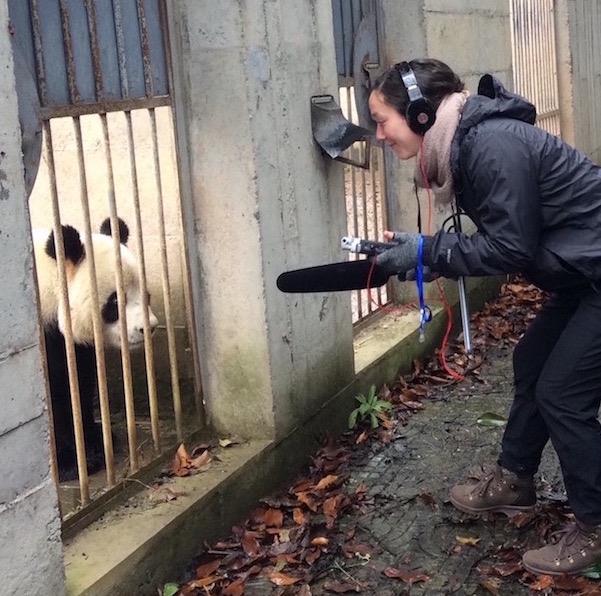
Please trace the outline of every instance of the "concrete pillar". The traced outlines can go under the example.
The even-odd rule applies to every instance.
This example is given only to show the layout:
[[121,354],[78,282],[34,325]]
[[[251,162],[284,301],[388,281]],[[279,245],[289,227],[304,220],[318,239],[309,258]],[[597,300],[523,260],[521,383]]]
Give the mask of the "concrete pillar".
[[276,287],[276,278],[282,271],[346,259],[338,247],[346,226],[341,165],[328,162],[312,142],[309,96],[328,92],[338,97],[330,1],[258,0],[238,1],[182,0],[168,3],[174,67],[177,130],[182,174],[182,189],[201,350],[201,364],[206,404],[212,424],[222,433],[234,433],[249,437],[280,437],[317,410],[322,402],[354,378],[349,293],[320,295],[283,295]]
[[0,386],[1,390],[0,445],[0,574],[2,580],[2,592],[6,594],[59,595],[64,592],[61,537],[56,489],[50,475],[49,454],[49,427],[45,398],[45,386],[38,320],[31,235],[25,191],[12,52],[9,33],[7,0],[0,0],[0,102],[2,106],[0,113],[0,238],[2,293],[2,307],[0,311]]

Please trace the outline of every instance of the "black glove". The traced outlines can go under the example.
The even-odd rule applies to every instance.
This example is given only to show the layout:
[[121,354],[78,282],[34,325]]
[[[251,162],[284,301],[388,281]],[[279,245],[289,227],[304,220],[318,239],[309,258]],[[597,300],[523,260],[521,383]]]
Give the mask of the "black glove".
[[[424,265],[423,272],[423,280],[425,283],[429,283],[439,278],[441,274],[436,272],[431,271],[430,267]],[[416,281],[416,268],[411,269],[404,273],[400,273],[398,276],[399,281]]]
[[405,273],[417,266],[418,254],[419,234],[414,233],[394,232],[393,240],[397,243],[397,245],[379,254],[376,258],[376,263],[386,271],[392,273]]

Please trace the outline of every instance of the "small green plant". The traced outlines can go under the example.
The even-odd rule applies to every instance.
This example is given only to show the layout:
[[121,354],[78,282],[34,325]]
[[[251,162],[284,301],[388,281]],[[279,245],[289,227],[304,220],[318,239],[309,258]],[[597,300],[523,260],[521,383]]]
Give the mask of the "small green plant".
[[378,397],[375,385],[372,385],[366,398],[362,393],[354,397],[359,402],[359,406],[351,412],[348,423],[350,429],[354,429],[358,422],[368,419],[370,420],[371,428],[374,429],[378,427],[380,417],[392,409],[391,403]]

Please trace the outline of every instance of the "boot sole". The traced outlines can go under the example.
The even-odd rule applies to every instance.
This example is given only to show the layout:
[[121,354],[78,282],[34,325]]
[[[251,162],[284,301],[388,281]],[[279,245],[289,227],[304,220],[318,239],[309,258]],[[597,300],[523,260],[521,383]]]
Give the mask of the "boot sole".
[[545,575],[554,576],[571,575],[569,576],[577,575],[581,575],[587,571],[595,569],[595,565],[588,565],[587,567],[575,570],[567,571],[563,571],[559,572],[555,570],[545,570],[541,568],[537,568],[528,564],[527,564],[522,561],[522,565],[526,571],[536,575]]
[[478,509],[469,507],[457,501],[450,495],[450,501],[455,508],[465,513],[476,515],[487,513],[502,513],[511,518],[521,513],[529,513],[535,511],[535,505],[529,506],[502,506]]

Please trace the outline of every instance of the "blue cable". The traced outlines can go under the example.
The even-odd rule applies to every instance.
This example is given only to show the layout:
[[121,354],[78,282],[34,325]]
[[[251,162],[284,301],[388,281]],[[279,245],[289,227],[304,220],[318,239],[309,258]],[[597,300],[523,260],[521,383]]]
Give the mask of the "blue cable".
[[423,252],[424,238],[420,233],[418,241],[418,249],[416,273],[416,282],[419,302],[420,324],[420,333],[419,338],[420,342],[423,342],[425,338],[425,324],[431,320],[432,316],[431,309],[425,304],[424,291],[424,275]]

